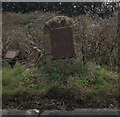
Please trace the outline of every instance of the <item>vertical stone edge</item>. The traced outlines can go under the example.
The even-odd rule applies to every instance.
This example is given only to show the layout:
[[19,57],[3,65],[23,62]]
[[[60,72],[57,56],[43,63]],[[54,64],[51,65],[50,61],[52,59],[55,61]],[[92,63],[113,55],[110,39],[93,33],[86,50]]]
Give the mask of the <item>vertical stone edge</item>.
[[0,117],[2,116],[2,2],[0,0]]
[[[120,38],[120,3],[118,3],[118,31],[117,32],[118,32],[118,73],[120,73],[120,66],[119,65],[120,65],[120,56],[119,55],[120,55],[120,39],[119,38]],[[118,105],[119,107],[118,107],[118,116],[120,117],[120,102],[119,105]],[[120,84],[118,83],[118,91],[120,91]],[[117,76],[120,77],[120,74]],[[118,95],[119,95],[119,92],[118,92]],[[120,80],[119,78],[117,79]],[[119,82],[119,81],[118,82]]]

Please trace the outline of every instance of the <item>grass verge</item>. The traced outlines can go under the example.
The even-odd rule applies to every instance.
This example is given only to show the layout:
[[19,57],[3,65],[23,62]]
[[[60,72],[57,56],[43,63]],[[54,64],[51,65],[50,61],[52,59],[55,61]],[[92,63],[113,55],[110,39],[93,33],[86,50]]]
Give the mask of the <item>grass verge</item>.
[[[43,105],[46,106],[48,110],[52,102],[52,108],[57,108],[62,109],[60,108],[71,109],[76,107],[87,108],[89,107],[94,108],[113,108],[118,107],[118,100],[120,96],[120,94],[118,88],[118,74],[107,70],[103,67],[98,66],[91,62],[89,62],[82,66],[78,66],[74,72],[74,73],[66,75],[66,80],[62,80],[66,82],[67,83],[62,83],[62,84],[57,80],[58,76],[56,76],[56,80],[50,76],[48,72],[42,72],[41,70],[33,68],[28,69],[18,63],[17,62],[14,68],[12,68],[4,66],[2,72],[3,78],[2,80],[3,90],[2,94],[3,98],[3,108],[22,108],[22,109],[27,108],[25,109],[32,108],[38,108],[40,107],[42,103],[48,103]],[[53,100],[57,100],[54,102],[53,104]],[[12,103],[12,107],[11,106]]]

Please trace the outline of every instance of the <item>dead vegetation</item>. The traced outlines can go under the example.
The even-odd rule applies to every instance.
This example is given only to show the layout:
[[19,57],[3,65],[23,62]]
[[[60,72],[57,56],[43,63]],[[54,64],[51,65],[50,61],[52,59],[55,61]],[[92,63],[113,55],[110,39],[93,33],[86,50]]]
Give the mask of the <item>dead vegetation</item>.
[[[117,12],[114,12],[113,16],[106,19],[102,19],[97,16],[91,16],[88,12],[88,14],[82,16],[72,17],[74,23],[73,32],[73,38],[76,55],[76,57],[72,59],[59,60],[51,61],[50,56],[48,45],[49,36],[43,36],[43,28],[46,22],[47,21],[58,14],[47,12],[45,13],[38,11],[30,13],[25,14],[17,13],[11,13],[7,12],[3,13],[3,28],[2,32],[3,38],[2,37],[3,47],[3,59],[7,50],[15,49],[20,51],[19,59],[14,68],[11,69],[8,65],[3,64],[3,108],[18,108],[22,109],[35,108],[39,108],[50,109],[55,108],[62,109],[85,108],[117,108],[118,106],[119,93],[118,90],[118,75],[117,71],[118,57],[118,49],[117,26],[118,20]],[[46,106],[42,107],[42,104]]]

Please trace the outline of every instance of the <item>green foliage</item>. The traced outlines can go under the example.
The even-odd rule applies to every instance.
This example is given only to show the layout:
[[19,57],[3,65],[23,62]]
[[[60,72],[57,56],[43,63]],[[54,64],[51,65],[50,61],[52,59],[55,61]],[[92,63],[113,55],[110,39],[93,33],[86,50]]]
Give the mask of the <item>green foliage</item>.
[[78,79],[78,83],[82,85],[83,86],[88,86],[90,84],[90,80],[85,77],[83,79],[82,77],[79,81]]
[[87,67],[87,65],[85,64],[80,65],[82,66],[76,66],[75,68],[75,72],[79,74],[86,75]]
[[[47,67],[49,66],[42,66],[41,65],[40,70],[33,68],[26,69],[23,65],[21,65],[18,63],[16,63],[15,67],[12,68],[3,66],[3,72],[2,70],[3,78],[2,82],[3,84],[3,97],[4,101],[7,101],[20,98],[20,97],[29,98],[35,96],[42,98],[57,99],[69,100],[73,100],[76,103],[80,102],[81,103],[89,103],[93,108],[93,103],[97,103],[95,104],[100,107],[103,100],[106,105],[110,102],[113,103],[119,99],[118,87],[117,74],[107,70],[103,67],[95,65],[95,63],[89,62],[87,62],[87,63],[81,66],[77,66],[74,73],[72,73],[66,74],[62,72],[60,72],[57,66]],[[66,107],[66,104],[62,103],[62,107]],[[109,95],[109,99],[107,98]]]
[[25,95],[27,92],[28,96],[31,95],[40,95],[49,89],[46,88],[49,88],[51,86],[51,82],[49,81],[48,83],[48,78],[47,78],[48,76],[41,73],[36,69],[32,68],[34,69],[24,69],[26,68],[18,63],[17,62],[14,68],[7,67],[3,67],[2,74],[3,78],[2,76],[3,93],[3,97],[6,98],[7,98],[6,95],[12,95],[10,96],[14,95],[13,96],[17,94],[18,95]]
[[56,81],[58,82],[56,83],[60,83],[58,84],[63,85],[64,84],[63,80],[64,81],[66,75],[64,73],[60,72],[59,68],[56,66],[50,65],[52,66],[44,65],[43,67],[43,64],[40,68],[40,71],[49,75],[51,80]]
[[2,78],[3,86],[7,87],[11,88],[10,87],[14,89],[15,86],[13,85],[15,85],[22,79],[20,78],[25,78],[26,75],[24,71],[24,68],[22,66],[21,67],[19,63],[16,63],[15,67],[12,69],[9,67],[7,67],[3,68],[2,72],[3,80]]

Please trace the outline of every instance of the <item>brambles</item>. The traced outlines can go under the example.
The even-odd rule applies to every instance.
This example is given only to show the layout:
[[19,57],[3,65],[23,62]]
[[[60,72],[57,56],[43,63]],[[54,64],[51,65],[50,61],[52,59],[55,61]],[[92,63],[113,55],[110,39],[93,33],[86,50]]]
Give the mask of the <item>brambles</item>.
[[[109,68],[113,68],[117,66],[118,62],[118,38],[117,34],[118,24],[118,13],[116,10],[113,14],[113,16],[105,19],[104,20],[102,19],[97,15],[86,14],[83,16],[79,16],[74,18],[73,22],[75,26],[74,28],[75,40],[76,43],[75,43],[77,46],[77,43],[81,43],[81,49],[84,61],[93,61],[100,65],[105,65],[111,67]],[[77,47],[76,49],[78,50],[79,48]]]

